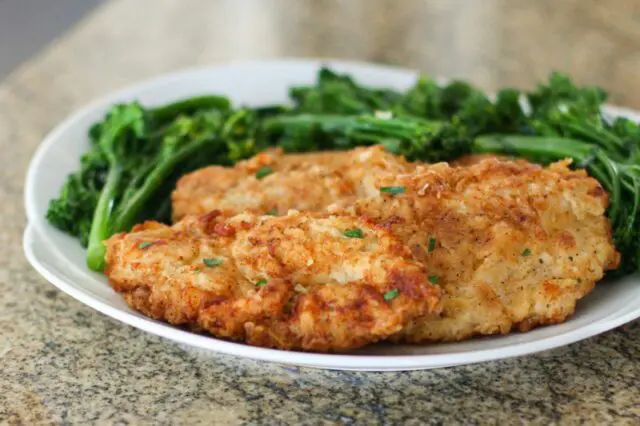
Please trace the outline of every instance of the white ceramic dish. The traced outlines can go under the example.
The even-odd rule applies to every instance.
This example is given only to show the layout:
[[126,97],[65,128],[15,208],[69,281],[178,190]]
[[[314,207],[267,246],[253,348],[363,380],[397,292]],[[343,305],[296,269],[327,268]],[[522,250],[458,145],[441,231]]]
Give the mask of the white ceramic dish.
[[[279,363],[335,369],[388,371],[445,367],[524,355],[565,345],[606,331],[640,317],[640,278],[635,276],[597,286],[595,291],[579,303],[576,314],[564,324],[537,329],[528,333],[478,339],[460,343],[417,346],[377,344],[345,355],[290,352],[254,347],[187,332],[147,318],[128,308],[119,295],[112,290],[103,276],[89,271],[85,266],[83,250],[77,241],[50,226],[44,218],[49,200],[56,197],[67,174],[77,169],[80,155],[88,148],[87,130],[92,123],[100,119],[112,103],[137,99],[146,105],[157,105],[181,98],[206,93],[219,93],[229,96],[235,104],[258,105],[287,102],[287,86],[313,82],[319,65],[328,64],[337,70],[350,73],[364,84],[404,89],[414,82],[417,73],[408,70],[353,62],[294,60],[296,61],[248,62],[204,69],[191,70],[159,78],[121,91],[91,104],[67,119],[49,134],[37,151],[28,170],[25,193],[26,208],[29,224],[24,236],[24,247],[27,258],[34,268],[53,284],[76,299],[113,318],[148,332],[200,349]],[[613,107],[608,111],[614,115],[626,115],[638,119],[638,115],[628,110]]]

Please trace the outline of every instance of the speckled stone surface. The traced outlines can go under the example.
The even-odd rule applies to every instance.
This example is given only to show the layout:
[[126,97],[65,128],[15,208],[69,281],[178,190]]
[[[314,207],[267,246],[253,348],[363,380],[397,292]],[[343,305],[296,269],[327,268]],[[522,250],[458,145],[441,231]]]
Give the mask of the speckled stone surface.
[[68,113],[95,97],[142,78],[184,67],[239,59],[290,56],[328,56],[389,62],[422,69],[433,74],[470,78],[489,90],[503,84],[529,87],[553,68],[571,72],[580,82],[600,84],[609,90],[615,103],[640,108],[640,2],[633,0],[446,0],[439,1],[353,0],[154,0],[113,0],[0,84],[0,388],[0,424],[413,424],[640,424],[640,322],[564,348],[524,358],[442,370],[400,373],[354,373],[292,368],[232,358],[195,353],[106,318],[56,290],[29,267],[21,252],[21,235],[25,222],[21,196],[27,163],[44,134]]

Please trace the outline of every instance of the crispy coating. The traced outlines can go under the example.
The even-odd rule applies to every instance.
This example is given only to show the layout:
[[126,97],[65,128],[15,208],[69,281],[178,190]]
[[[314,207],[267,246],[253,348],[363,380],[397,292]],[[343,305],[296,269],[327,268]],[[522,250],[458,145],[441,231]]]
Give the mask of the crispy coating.
[[[114,289],[121,293],[131,307],[151,317],[209,332],[217,336],[267,347],[321,351],[341,351],[359,347],[385,338],[398,331],[413,318],[433,312],[439,301],[440,289],[428,283],[423,264],[414,260],[409,250],[385,229],[357,217],[290,212],[286,217],[258,216],[247,213],[228,218],[215,211],[200,217],[189,217],[172,227],[153,222],[136,226],[132,232],[114,235],[107,242],[106,273]],[[362,232],[362,238],[349,238],[343,232],[357,229]]]
[[[605,270],[618,267],[619,257],[612,242],[610,225],[604,214],[609,199],[600,184],[583,171],[571,171],[566,160],[545,168],[522,161],[511,162],[485,158],[468,167],[451,167],[445,163],[419,168],[415,173],[382,179],[385,185],[403,186],[407,192],[393,196],[386,195],[360,200],[345,212],[367,217],[389,229],[404,242],[427,268],[430,279],[443,288],[442,309],[440,313],[416,319],[393,339],[411,342],[458,341],[477,335],[503,334],[515,329],[526,331],[538,325],[561,323],[574,312],[576,301],[590,292]],[[332,207],[329,211],[345,213],[344,207]]]
[[[414,169],[415,165],[406,161],[402,158],[386,152],[381,146],[343,151],[285,155],[280,149],[270,150],[245,161],[240,162],[233,167],[210,166],[181,177],[172,196],[174,222],[186,216],[203,214],[212,210],[219,210],[228,216],[247,211],[259,214],[285,214],[290,209],[317,212],[325,211],[326,207],[335,203],[349,204],[362,197],[374,195],[377,191],[376,179],[383,173],[406,173]],[[257,172],[269,166],[273,172],[263,177],[256,176]]]
[[[481,154],[470,154],[461,156],[450,162],[450,165],[456,167],[467,167],[475,165],[480,163],[485,160],[494,159],[506,161],[514,160],[510,158],[507,156],[490,153],[485,153]],[[515,160],[516,161],[523,161],[526,165],[526,160]]]
[[[514,330],[526,331],[537,326],[562,322],[574,312],[577,301],[590,292],[606,270],[618,267],[619,258],[612,241],[610,225],[604,214],[609,198],[598,182],[583,171],[571,171],[567,160],[545,168],[522,160],[513,161],[493,156],[470,156],[449,164],[415,165],[386,153],[380,146],[346,152],[291,155],[272,150],[231,168],[209,167],[182,178],[172,200],[177,218],[215,208],[220,209],[199,218],[189,217],[173,227],[149,223],[108,240],[107,273],[115,289],[123,293],[131,306],[153,317],[206,330],[216,335],[261,346],[322,351],[350,349],[385,338],[410,342],[459,341],[478,335],[504,334]],[[335,216],[305,212],[279,217],[255,216],[276,208],[282,215],[289,209],[328,211]],[[340,231],[362,228],[366,238],[345,238]],[[395,195],[379,192],[382,186],[401,186],[405,191]],[[225,262],[213,268],[204,267],[203,258],[222,258]],[[387,304],[381,295],[393,289],[401,289],[399,296]],[[258,180],[254,174],[264,166],[272,167],[273,173]],[[442,292],[439,305],[434,308],[439,296],[426,282],[436,283]],[[264,287],[254,286],[262,278],[270,279]],[[153,243],[141,249],[140,242]]]

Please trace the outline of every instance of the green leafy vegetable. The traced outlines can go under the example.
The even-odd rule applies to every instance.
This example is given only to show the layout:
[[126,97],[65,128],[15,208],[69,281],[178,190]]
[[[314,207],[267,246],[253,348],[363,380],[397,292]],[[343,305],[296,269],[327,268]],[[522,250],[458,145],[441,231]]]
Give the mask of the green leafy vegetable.
[[377,110],[382,110],[397,103],[402,95],[395,91],[384,89],[367,88],[359,85],[348,75],[341,75],[325,67],[319,70],[316,86],[306,86],[292,87],[289,92],[294,104],[293,110],[299,113],[324,114],[351,114],[370,113]]
[[330,115],[315,115],[301,114],[277,116],[264,120],[264,131],[288,152],[296,152],[321,149],[348,149],[358,146],[381,144],[390,152],[403,155],[409,159],[435,162],[453,158],[469,152],[472,146],[472,140],[469,136],[465,127],[458,122],[435,121],[411,116],[386,117],[379,114],[350,116]]
[[[580,87],[564,74],[553,73],[533,91],[527,93],[511,88],[501,89],[493,98],[468,82],[455,80],[443,85],[426,76],[419,76],[414,85],[405,91],[363,86],[349,76],[322,67],[313,85],[290,87],[291,105],[271,105],[258,108],[232,108],[227,98],[219,96],[201,96],[154,108],[145,108],[136,102],[114,106],[102,121],[92,126],[89,132],[90,149],[80,160],[79,170],[68,177],[56,199],[50,202],[46,217],[52,225],[78,238],[87,249],[87,265],[98,272],[104,267],[104,240],[117,232],[129,230],[134,224],[144,220],[156,220],[167,223],[171,220],[171,193],[179,176],[209,164],[232,165],[270,146],[278,146],[289,152],[350,149],[354,147],[381,144],[389,151],[409,159],[429,162],[448,161],[469,153],[498,153],[525,158],[545,164],[567,158],[572,159],[574,167],[584,168],[600,182],[609,195],[608,216],[611,220],[616,247],[622,254],[622,265],[617,273],[628,273],[640,270],[640,128],[632,119],[606,117],[601,109],[607,93],[596,87]],[[363,230],[353,229],[343,233],[349,238],[364,238]],[[405,187],[382,187],[381,193],[401,194]],[[265,166],[255,174],[259,180],[274,171]],[[436,250],[436,238],[429,238],[427,252]]]
[[258,287],[259,287],[263,286],[267,284],[267,280],[266,279],[262,279],[257,282],[256,282],[255,286]]
[[[93,271],[101,271],[104,266],[105,247],[103,241],[116,232],[128,230],[139,221],[147,219],[169,220],[170,212],[165,206],[170,206],[170,193],[180,175],[218,160],[227,148],[217,137],[228,109],[228,102],[219,97],[201,97],[180,102],[157,109],[145,109],[137,102],[115,105],[108,113],[103,121],[93,126],[90,132],[91,150],[82,158],[80,170],[70,176],[64,185],[59,198],[51,201],[47,214],[48,220],[57,227],[79,238],[87,248],[87,264]],[[189,116],[181,114],[198,110]]]
[[[206,145],[216,143],[217,133],[222,123],[221,116],[217,111],[213,112],[206,111],[197,113],[191,117],[180,116],[165,130],[160,143],[160,149],[149,164],[147,164],[141,175],[134,175],[129,181],[130,185],[126,188],[117,208],[113,223],[112,231],[118,232],[130,229],[136,222],[143,208],[164,182],[181,163],[206,150]],[[147,173],[146,167],[152,167]],[[137,183],[141,184],[136,187]]]
[[126,105],[119,105],[113,108],[107,117],[106,122],[96,144],[106,159],[108,166],[107,175],[102,188],[94,212],[88,240],[87,259],[88,266],[95,271],[101,271],[104,267],[104,257],[106,249],[103,243],[111,234],[109,219],[119,195],[119,191],[124,175],[124,170],[134,157],[140,154],[144,155],[146,147],[138,142],[144,138],[147,130],[144,111],[140,105],[136,103]]

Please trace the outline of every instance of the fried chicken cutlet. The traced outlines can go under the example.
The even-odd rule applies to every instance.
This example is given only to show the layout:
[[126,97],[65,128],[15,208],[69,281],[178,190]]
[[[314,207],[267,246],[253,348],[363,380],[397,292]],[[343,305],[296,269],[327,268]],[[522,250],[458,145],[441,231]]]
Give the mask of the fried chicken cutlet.
[[[454,341],[485,334],[506,333],[515,328],[523,331],[541,325],[561,322],[574,312],[576,301],[588,294],[606,270],[616,268],[620,258],[613,245],[608,220],[603,216],[609,199],[598,182],[583,171],[571,171],[565,161],[546,168],[521,160],[511,161],[491,155],[468,156],[454,163],[455,167],[444,164],[406,168],[382,169],[369,175],[374,177],[361,198],[351,204],[342,202],[329,208],[333,212],[367,217],[395,233],[429,270],[429,276],[444,289],[442,314],[417,321],[401,334],[407,341]],[[278,180],[262,181],[263,204],[274,202],[269,195],[290,178],[288,169],[282,169]],[[400,188],[406,192],[395,195],[379,192],[383,186]],[[220,192],[218,198],[228,200],[234,197],[236,188]],[[381,147],[357,149],[353,152],[372,152],[380,156]],[[292,207],[301,208],[293,200]]]
[[[423,268],[424,277],[442,289],[442,298],[436,313],[413,315],[405,327],[391,336],[392,340],[414,342],[457,341],[480,335],[507,333],[514,329],[525,331],[537,326],[562,322],[575,311],[576,302],[590,292],[606,270],[617,268],[619,257],[612,242],[610,226],[604,214],[609,199],[600,184],[581,170],[570,170],[567,162],[559,162],[546,168],[520,160],[513,162],[491,157],[476,157],[462,164],[400,167],[391,172],[366,173],[370,180],[364,196],[355,200],[340,199],[327,209],[342,221],[357,220],[366,235],[369,228],[390,231],[389,238],[398,238]],[[173,323],[198,325],[218,335],[266,346],[315,350],[341,350],[382,339],[385,333],[364,331],[339,318],[315,332],[301,331],[300,319],[283,319],[284,306],[257,315],[250,295],[251,281],[261,274],[252,274],[249,281],[241,279],[237,291],[228,283],[223,297],[232,293],[242,308],[216,309],[214,316],[229,312],[215,327],[200,307],[209,304],[207,297],[184,298],[180,289],[185,276],[173,276],[185,261],[174,254],[157,253],[155,262],[169,262],[169,268],[144,265],[139,276],[129,271],[141,264],[134,256],[149,256],[142,249],[127,253],[115,236],[109,243],[109,275],[115,288],[122,292],[133,307],[157,318],[164,318]],[[157,227],[173,237],[162,237],[170,246],[195,244],[205,232],[202,223],[192,218],[171,228],[159,225],[145,225],[123,238],[133,245],[140,237],[135,234],[149,232]],[[305,265],[288,257],[297,258],[299,251],[297,247],[281,254],[281,264],[291,274]],[[289,169],[283,168],[278,179],[260,181],[266,194],[276,194],[278,184],[288,179]],[[313,265],[343,267],[343,254],[317,259],[312,255]],[[216,197],[229,203],[237,189],[243,185],[242,178],[237,178],[233,187],[221,187]],[[236,223],[219,215],[214,221],[219,230],[226,229],[219,223]],[[323,216],[301,212],[294,215],[300,220],[307,216],[313,220]],[[258,246],[270,246],[272,239],[250,240]],[[248,222],[259,229],[261,221],[250,215]],[[230,211],[241,211],[248,204],[240,202],[236,208],[230,204]],[[163,276],[161,286],[145,284]],[[353,301],[349,316],[361,311]],[[274,202],[269,195],[261,200],[264,206]],[[322,302],[317,315],[325,315],[326,303]],[[302,237],[312,231],[295,227]],[[365,152],[381,150],[375,147],[359,150]],[[432,311],[433,298],[426,298],[431,307],[425,311]],[[349,336],[352,328],[358,331],[352,340]],[[395,191],[380,192],[384,186]],[[298,207],[292,197],[290,207]],[[233,239],[221,246],[234,245]],[[198,255],[192,255],[190,268]],[[402,320],[393,323],[401,329]],[[331,201],[328,195],[322,204]]]
[[261,216],[245,213],[228,218],[215,211],[200,217],[190,216],[172,227],[153,222],[137,225],[132,232],[113,235],[106,243],[107,249],[105,273],[116,291],[120,292],[131,307],[153,318],[206,331],[216,336],[268,347],[322,351],[340,351],[359,347],[385,338],[399,331],[413,318],[433,312],[439,300],[440,289],[428,282],[424,266],[413,259],[410,251],[387,230],[365,220],[350,216],[290,212],[282,217]]
[[315,212],[325,211],[326,207],[335,203],[349,204],[359,198],[377,194],[376,180],[381,173],[408,173],[416,166],[397,156],[386,152],[382,146],[350,150],[302,154],[285,154],[279,149],[269,150],[250,159],[238,163],[233,167],[209,166],[186,175],[180,179],[172,196],[174,222],[186,216],[203,214],[215,209],[221,211],[227,216],[247,211],[259,214],[285,214],[290,209]]
[[613,245],[609,221],[604,215],[609,198],[601,185],[582,170],[570,171],[568,161],[558,162],[546,168],[523,161],[513,162],[487,159],[466,167],[451,167],[445,163],[418,168],[415,173],[386,177],[381,180],[382,185],[401,188],[404,192],[394,195],[386,194],[359,200],[351,208],[333,207],[328,210],[365,217],[392,231],[426,267],[431,281],[442,287],[442,312],[414,320],[393,338],[409,342],[458,341],[477,335],[505,334],[514,329],[526,331],[536,326],[562,322],[574,312],[577,300],[589,293],[606,270],[618,267],[619,255]]

